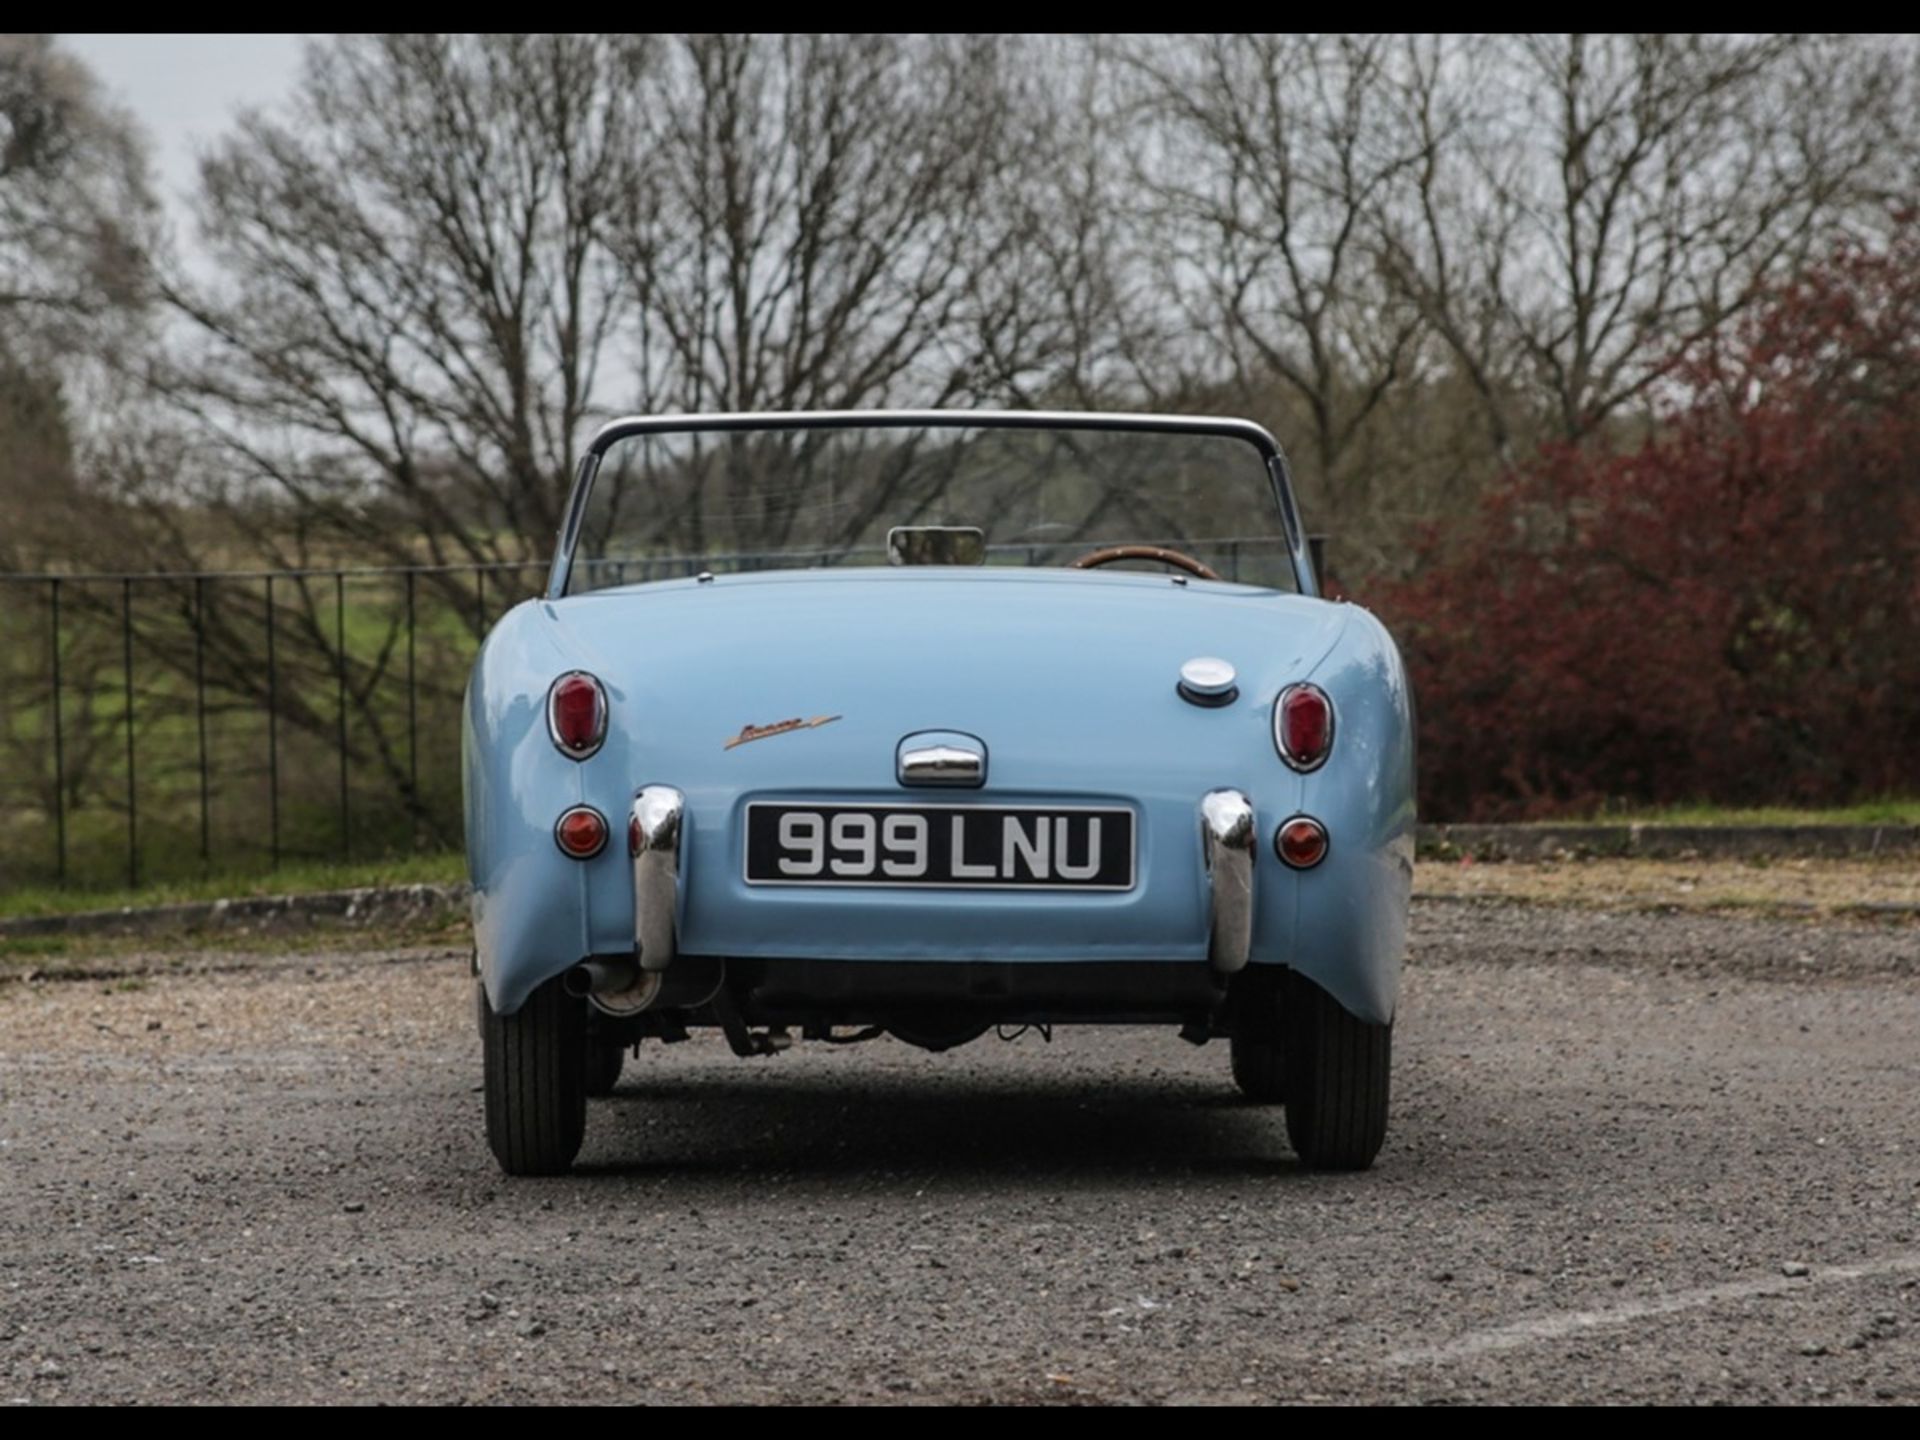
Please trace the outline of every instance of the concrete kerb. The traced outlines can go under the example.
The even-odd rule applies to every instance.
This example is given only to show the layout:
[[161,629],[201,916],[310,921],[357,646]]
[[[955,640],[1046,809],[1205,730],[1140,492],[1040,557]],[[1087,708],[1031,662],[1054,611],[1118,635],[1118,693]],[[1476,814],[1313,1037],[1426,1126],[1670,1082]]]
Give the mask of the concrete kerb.
[[303,928],[318,923],[334,923],[357,927],[464,915],[470,890],[465,884],[419,885],[362,888],[292,895],[248,897],[179,904],[0,919],[0,939],[46,936],[140,934],[217,930],[235,927],[266,930]]
[[1419,832],[1419,850],[1423,858],[1444,859],[1471,856],[1476,859],[1525,861],[1606,857],[1662,859],[1856,858],[1920,852],[1920,825],[1776,825],[1720,826],[1646,824],[1566,823],[1422,825]]

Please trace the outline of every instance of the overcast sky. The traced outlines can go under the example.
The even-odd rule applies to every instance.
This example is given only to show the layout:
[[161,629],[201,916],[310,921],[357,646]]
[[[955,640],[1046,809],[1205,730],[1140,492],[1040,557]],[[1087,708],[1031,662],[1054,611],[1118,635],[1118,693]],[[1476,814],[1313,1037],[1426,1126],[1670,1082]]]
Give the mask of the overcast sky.
[[117,100],[134,114],[151,141],[157,181],[175,215],[181,214],[180,195],[195,185],[197,154],[226,129],[237,108],[276,100],[287,92],[297,74],[301,36],[281,34],[66,34],[60,42],[85,61]]

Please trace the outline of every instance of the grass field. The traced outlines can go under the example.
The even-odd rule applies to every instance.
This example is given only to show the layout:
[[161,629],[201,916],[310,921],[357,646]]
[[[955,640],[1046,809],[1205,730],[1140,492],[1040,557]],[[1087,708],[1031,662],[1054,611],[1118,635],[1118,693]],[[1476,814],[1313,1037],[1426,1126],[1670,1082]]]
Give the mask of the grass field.
[[[459,705],[481,618],[492,619],[526,593],[536,571],[489,577],[483,597],[472,575],[417,581],[390,574],[348,576],[337,592],[330,575],[275,586],[272,668],[265,663],[268,631],[264,581],[245,577],[118,582],[68,578],[59,586],[59,655],[53,650],[54,594],[47,580],[0,583],[0,894],[45,889],[62,881],[57,796],[65,792],[65,885],[96,890],[128,884],[131,850],[140,885],[192,885],[205,876],[242,876],[252,886],[276,869],[440,849],[459,843]],[[54,745],[52,676],[58,664],[61,746]],[[348,758],[342,799],[342,731]]]

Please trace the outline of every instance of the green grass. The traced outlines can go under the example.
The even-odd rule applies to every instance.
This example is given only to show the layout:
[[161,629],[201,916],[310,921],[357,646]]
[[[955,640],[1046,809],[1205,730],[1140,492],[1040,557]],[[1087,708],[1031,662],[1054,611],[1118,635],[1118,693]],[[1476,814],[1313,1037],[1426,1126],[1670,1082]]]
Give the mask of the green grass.
[[276,871],[244,874],[215,874],[204,878],[164,882],[134,890],[22,888],[0,893],[0,918],[150,906],[252,896],[303,893],[376,886],[454,882],[465,878],[464,859],[458,852],[411,856],[360,864],[318,863],[286,866]]
[[1888,799],[1839,808],[1803,809],[1788,807],[1737,808],[1702,804],[1606,812],[1591,817],[1599,822],[1689,826],[1866,825],[1920,825],[1920,799]]

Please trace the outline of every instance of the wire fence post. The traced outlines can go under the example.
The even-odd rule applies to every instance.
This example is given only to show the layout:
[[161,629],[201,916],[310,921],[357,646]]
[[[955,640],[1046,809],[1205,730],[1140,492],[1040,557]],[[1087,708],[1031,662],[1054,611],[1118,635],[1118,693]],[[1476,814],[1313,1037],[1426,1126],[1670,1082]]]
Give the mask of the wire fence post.
[[122,582],[123,689],[127,778],[127,862],[128,888],[138,887],[137,798],[134,722],[134,694],[132,661],[133,635],[131,611],[133,580],[125,577]]
[[54,754],[54,802],[56,833],[56,882],[64,888],[67,878],[67,840],[65,806],[66,797],[61,693],[62,683],[62,664],[60,634],[60,610],[61,580],[55,578],[50,581],[51,690],[51,717]]
[[210,864],[210,806],[205,679],[205,577],[196,575],[194,583],[195,680],[197,737],[199,770],[200,854],[203,873]]
[[346,647],[344,624],[344,571],[335,570],[336,614],[337,723],[339,756],[339,804],[342,860],[350,860],[349,771],[348,745]]
[[268,734],[270,834],[270,868],[277,870],[280,862],[280,833],[277,736],[278,690],[274,577],[269,574],[265,580],[265,612],[267,656]]

